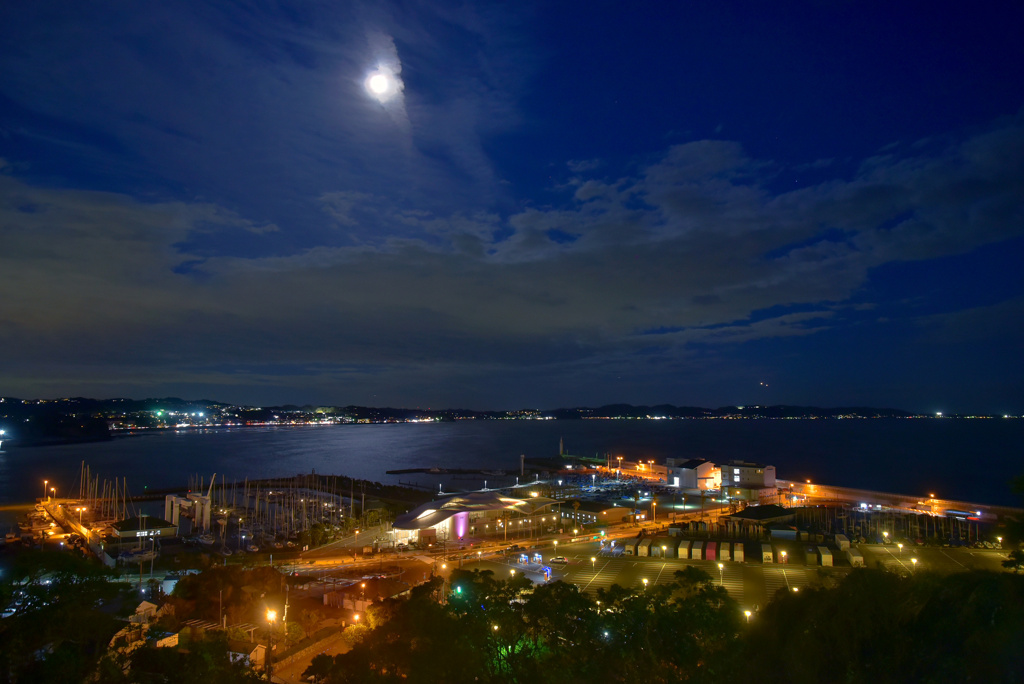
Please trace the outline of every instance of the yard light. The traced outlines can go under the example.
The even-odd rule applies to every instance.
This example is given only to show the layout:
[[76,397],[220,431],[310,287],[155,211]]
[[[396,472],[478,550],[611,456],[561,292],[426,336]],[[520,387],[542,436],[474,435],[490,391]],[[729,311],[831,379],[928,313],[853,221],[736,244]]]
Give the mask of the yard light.
[[750,618],[752,614],[750,610],[745,610],[744,613],[747,623],[748,621],[749,624]]
[[268,681],[273,681],[272,668],[272,661],[273,645],[272,647],[273,629],[277,615],[276,611],[272,609],[268,609],[266,613],[266,618],[269,624],[268,633],[268,639],[266,661],[266,668]]
[[644,588],[645,591],[646,589],[648,584],[648,580],[647,578],[643,578],[642,581]]

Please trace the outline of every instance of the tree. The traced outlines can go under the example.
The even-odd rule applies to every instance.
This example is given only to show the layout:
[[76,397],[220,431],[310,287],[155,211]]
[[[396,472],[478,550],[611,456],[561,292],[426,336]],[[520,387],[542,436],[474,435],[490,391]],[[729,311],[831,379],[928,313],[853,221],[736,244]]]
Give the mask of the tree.
[[[0,575],[0,597],[15,600],[16,604],[5,602],[4,606],[13,608],[13,615],[0,620],[0,681],[82,681],[95,667],[112,637],[124,625],[117,616],[127,614],[139,600],[125,585],[115,582],[107,569],[91,561],[69,553],[27,549],[16,554],[10,568]],[[122,606],[116,610],[102,609],[118,605]]]
[[300,612],[299,621],[305,637],[309,637],[315,630],[317,626],[323,618],[323,614],[319,611],[314,609],[304,609]]
[[304,678],[312,678],[313,684],[320,684],[326,681],[334,664],[334,658],[325,654],[319,654],[314,656],[310,664],[302,674]]

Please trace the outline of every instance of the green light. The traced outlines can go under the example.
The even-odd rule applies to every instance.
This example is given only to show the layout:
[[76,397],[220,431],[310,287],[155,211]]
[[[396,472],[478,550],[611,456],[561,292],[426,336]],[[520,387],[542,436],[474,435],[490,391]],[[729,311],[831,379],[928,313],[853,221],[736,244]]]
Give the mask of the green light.
[[456,592],[457,594],[461,594],[462,591],[461,586],[457,586],[456,588]]

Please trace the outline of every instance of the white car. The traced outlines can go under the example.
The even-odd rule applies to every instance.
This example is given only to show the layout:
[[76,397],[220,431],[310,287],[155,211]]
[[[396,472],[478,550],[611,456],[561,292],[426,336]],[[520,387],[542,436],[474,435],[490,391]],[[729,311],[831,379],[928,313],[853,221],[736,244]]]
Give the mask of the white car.
[[555,564],[568,564],[569,562],[567,558],[563,556],[557,556],[549,559],[548,563]]

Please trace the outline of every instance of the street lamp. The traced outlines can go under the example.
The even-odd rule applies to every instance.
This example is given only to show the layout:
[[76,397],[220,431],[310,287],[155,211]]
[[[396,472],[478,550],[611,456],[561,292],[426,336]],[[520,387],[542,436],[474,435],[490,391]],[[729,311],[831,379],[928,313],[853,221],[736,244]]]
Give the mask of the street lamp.
[[916,572],[916,566],[917,562],[918,562],[916,558],[911,558],[912,566]]
[[516,572],[515,568],[512,568],[510,571],[511,576],[514,578]]
[[648,580],[647,578],[643,578],[642,581],[644,589],[645,591],[646,589],[648,584]]
[[269,624],[268,631],[268,644],[266,658],[266,669],[268,681],[272,681],[272,644],[273,630],[277,615],[275,610],[268,609],[266,613],[266,618]]
[[592,563],[592,569],[596,569],[596,557],[592,557],[591,559]]
[[784,549],[781,552],[782,563],[784,564],[786,563],[786,559],[787,553]]
[[79,506],[81,507],[75,507],[75,509],[73,509],[80,513],[79,514],[79,524],[81,528],[82,526],[82,513],[88,508],[84,507]]
[[883,530],[882,535],[883,533],[884,543],[888,543],[889,532],[888,531],[884,531]]
[[899,543],[897,544],[900,555],[901,555],[903,546],[903,543]]
[[724,564],[722,563],[718,563],[718,567],[720,572],[720,586],[724,585],[723,584],[724,570]]
[[51,496],[51,500],[55,498],[55,487],[50,487]]
[[749,623],[752,614],[750,610],[745,610],[744,613],[747,623]]
[[652,508],[652,522],[656,522],[656,501],[652,500],[651,506]]
[[43,490],[44,496],[43,498],[46,498],[46,494],[48,485],[48,480],[44,479],[44,486]]

